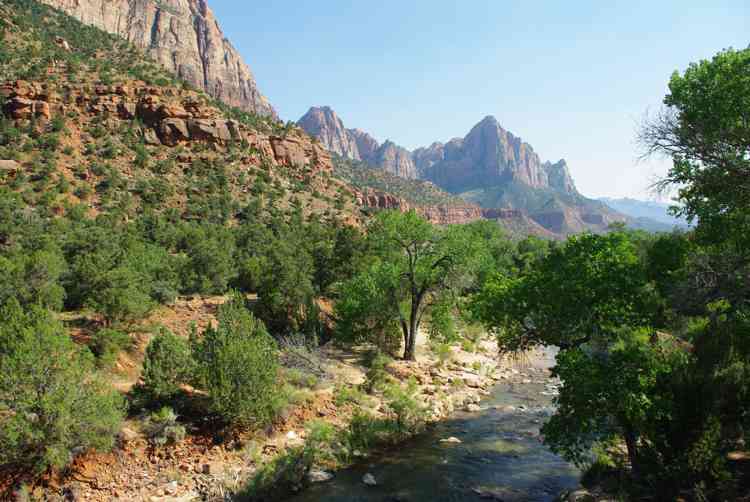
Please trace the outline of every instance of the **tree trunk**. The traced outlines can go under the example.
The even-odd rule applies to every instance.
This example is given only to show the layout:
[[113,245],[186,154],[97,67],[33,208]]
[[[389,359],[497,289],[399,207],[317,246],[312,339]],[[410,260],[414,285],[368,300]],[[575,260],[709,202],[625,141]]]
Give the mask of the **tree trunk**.
[[404,360],[416,361],[416,341],[419,327],[418,324],[419,304],[422,298],[414,297],[412,301],[412,305],[409,322],[407,341],[405,345]]
[[624,427],[624,437],[626,444],[629,461],[631,465],[632,474],[637,479],[640,475],[640,468],[638,456],[637,439],[635,432],[629,427]]

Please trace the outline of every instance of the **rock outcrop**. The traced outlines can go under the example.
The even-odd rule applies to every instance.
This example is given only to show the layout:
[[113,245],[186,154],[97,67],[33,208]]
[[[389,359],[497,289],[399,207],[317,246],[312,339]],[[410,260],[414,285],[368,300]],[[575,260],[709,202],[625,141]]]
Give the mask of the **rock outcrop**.
[[329,107],[326,106],[322,107],[313,107],[296,123],[310,135],[318,140],[327,149],[331,152],[348,159],[361,160],[356,138],[345,128],[343,123],[336,113]]
[[96,86],[92,93],[86,84],[67,84],[58,92],[53,92],[47,84],[38,82],[14,81],[0,85],[0,95],[5,98],[4,115],[17,120],[27,119],[34,115],[42,119],[49,118],[51,114],[74,112],[88,116],[98,116],[127,121],[138,121],[142,124],[140,132],[146,143],[174,146],[195,142],[205,143],[219,147],[235,142],[244,142],[274,164],[299,167],[311,175],[333,171],[329,152],[297,129],[283,136],[261,133],[235,120],[227,119],[218,109],[203,102],[198,92],[150,86],[142,82],[134,82],[130,85],[109,86],[103,85]]
[[405,212],[413,209],[419,214],[432,223],[437,225],[462,224],[473,222],[483,218],[483,210],[478,206],[472,204],[458,205],[437,205],[413,206],[403,199],[389,193],[371,189],[355,194],[358,205],[374,210],[397,210]]
[[373,155],[368,158],[362,158],[367,162],[403,178],[412,179],[416,178],[416,169],[411,157],[411,153],[405,149],[388,140],[377,148]]
[[260,115],[276,117],[276,112],[259,90],[252,72],[237,51],[225,37],[205,0],[40,0],[67,13],[83,22],[124,38],[145,51],[155,60],[184,80],[223,102]]
[[417,179],[417,172],[411,152],[389,140],[381,144],[366,132],[358,129],[347,129],[336,113],[328,106],[310,108],[306,114],[297,121],[297,125],[319,141],[326,148],[331,152],[348,159],[363,161],[373,166],[378,167],[398,176],[409,179]]

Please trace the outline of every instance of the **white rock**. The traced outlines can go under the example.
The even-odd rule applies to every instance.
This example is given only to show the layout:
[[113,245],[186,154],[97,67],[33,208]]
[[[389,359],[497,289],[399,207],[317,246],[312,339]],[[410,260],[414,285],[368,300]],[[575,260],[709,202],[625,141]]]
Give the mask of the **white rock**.
[[457,444],[461,444],[462,442],[461,440],[455,437],[452,436],[444,439],[442,439],[439,441],[442,443]]
[[377,482],[374,476],[370,473],[367,473],[363,476],[362,481],[363,483],[368,486],[376,486]]
[[313,469],[308,472],[307,476],[307,480],[311,483],[319,483],[326,482],[330,480],[334,477],[332,473],[322,470]]
[[290,440],[294,440],[298,438],[298,436],[296,432],[294,431],[290,431],[286,434],[286,438]]
[[466,405],[465,410],[468,412],[477,412],[481,411],[481,407],[479,405],[472,403],[468,403],[470,404]]

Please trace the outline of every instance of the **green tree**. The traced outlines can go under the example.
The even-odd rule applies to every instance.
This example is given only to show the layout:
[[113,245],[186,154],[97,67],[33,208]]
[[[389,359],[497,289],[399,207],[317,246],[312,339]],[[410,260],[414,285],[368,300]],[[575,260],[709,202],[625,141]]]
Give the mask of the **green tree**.
[[112,446],[123,415],[123,403],[121,398],[94,370],[93,357],[88,350],[80,350],[47,311],[35,306],[25,313],[13,299],[0,313],[0,422],[0,464],[29,468],[39,473],[49,467],[62,468],[71,461],[74,449],[107,449]]
[[211,410],[231,424],[241,426],[256,426],[268,424],[274,416],[278,399],[278,349],[274,340],[267,332],[262,322],[254,318],[245,306],[244,297],[235,293],[230,301],[221,306],[218,317],[218,326],[208,328],[194,350],[197,363],[197,378],[199,386],[208,392]]
[[155,400],[168,400],[175,396],[180,390],[180,385],[191,381],[194,373],[194,363],[190,345],[187,340],[175,335],[166,329],[162,329],[149,343],[146,350],[141,377],[143,381],[143,389]]
[[360,296],[340,303],[337,307],[337,317],[352,325],[352,329],[363,328],[373,323],[385,327],[390,322],[397,322],[403,336],[405,360],[415,360],[416,341],[423,316],[445,292],[454,288],[464,288],[471,283],[474,260],[478,252],[477,243],[463,227],[436,228],[412,211],[405,213],[390,211],[380,213],[374,218],[368,230],[368,238],[375,257],[371,265],[342,289],[348,295],[355,294]]
[[639,257],[639,252],[626,233],[616,232],[605,235],[585,234],[571,237],[563,246],[554,249],[531,270],[516,278],[497,276],[486,284],[483,290],[473,299],[472,308],[476,316],[497,333],[501,349],[509,351],[522,350],[539,344],[552,344],[564,349],[573,348],[592,341],[606,340],[623,327],[649,326],[654,294],[647,282],[646,269]]
[[[648,343],[652,329],[650,316],[654,295],[647,283],[646,272],[637,249],[626,232],[616,232],[605,235],[586,234],[572,237],[561,247],[554,249],[531,270],[517,278],[497,277],[487,283],[472,305],[476,316],[497,334],[501,351],[518,351],[541,345],[557,345],[561,350],[554,372],[563,380],[563,390],[558,401],[560,407],[546,428],[550,433],[546,441],[570,459],[580,461],[591,442],[617,434],[626,443],[631,464],[637,471],[640,459],[637,446],[643,432],[643,416],[658,366],[649,362],[653,350]],[[641,335],[636,344],[633,332]]]
[[657,117],[647,122],[641,130],[640,139],[647,156],[654,153],[665,154],[672,158],[673,164],[667,175],[659,184],[663,188],[677,187],[680,206],[675,207],[675,212],[700,221],[699,233],[723,239],[733,235],[747,247],[750,201],[748,194],[750,187],[750,123],[747,110],[750,106],[750,49],[738,50],[729,49],[720,52],[711,59],[693,63],[682,73],[674,72],[669,83],[669,92],[664,99],[665,108]]

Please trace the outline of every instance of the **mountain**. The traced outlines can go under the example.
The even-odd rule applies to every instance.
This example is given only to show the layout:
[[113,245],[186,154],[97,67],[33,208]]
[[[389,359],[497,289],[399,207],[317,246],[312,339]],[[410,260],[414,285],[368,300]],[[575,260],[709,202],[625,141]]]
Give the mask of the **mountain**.
[[40,0],[65,12],[83,22],[124,38],[147,53],[152,58],[183,80],[226,104],[258,115],[276,117],[276,112],[259,90],[251,70],[234,47],[225,37],[206,0]]
[[388,140],[381,144],[366,132],[358,129],[347,129],[334,110],[327,106],[321,107],[311,107],[306,114],[297,121],[297,125],[311,135],[319,140],[323,146],[333,153],[350,160],[362,161],[404,178],[413,179],[417,177],[417,170],[410,151]]
[[225,106],[201,91],[185,87],[139,49],[92,26],[84,25],[62,12],[30,0],[3,0],[0,4],[0,187],[23,195],[23,200],[42,214],[61,216],[78,209],[90,215],[111,214],[129,215],[144,212],[167,213],[176,219],[220,221],[239,219],[249,210],[272,214],[299,213],[326,221],[334,220],[360,224],[363,214],[356,189],[334,177],[330,153],[300,129]]
[[[551,164],[543,164],[531,146],[501,127],[494,117],[488,116],[481,121],[462,139],[453,139],[445,146],[434,142],[427,154],[427,160],[423,160],[421,150],[416,151],[414,157],[421,177],[430,180],[449,191],[456,193],[488,185],[499,185],[513,181],[517,181],[534,188],[543,188],[550,187],[550,176]],[[575,190],[565,163],[562,161],[554,167],[553,179],[557,184],[556,189],[566,190]]]
[[437,142],[410,152],[390,141],[380,144],[368,134],[358,129],[347,129],[342,121],[330,107],[313,107],[298,121],[298,125],[315,138],[324,146],[341,157],[362,162],[405,178],[424,180],[461,199],[485,209],[512,210],[501,214],[518,214],[528,222],[535,223],[516,226],[526,228],[536,225],[557,236],[588,230],[598,232],[605,231],[611,223],[621,221],[634,222],[603,203],[585,197],[578,192],[565,160],[543,162],[532,146],[503,128],[493,116],[486,116],[462,138],[455,138],[445,143]]
[[645,201],[629,198],[605,198],[598,199],[610,207],[622,213],[637,219],[644,221],[648,224],[648,220],[661,224],[661,228],[687,228],[689,225],[685,219],[676,217],[669,214],[669,209],[673,204],[654,201]]

